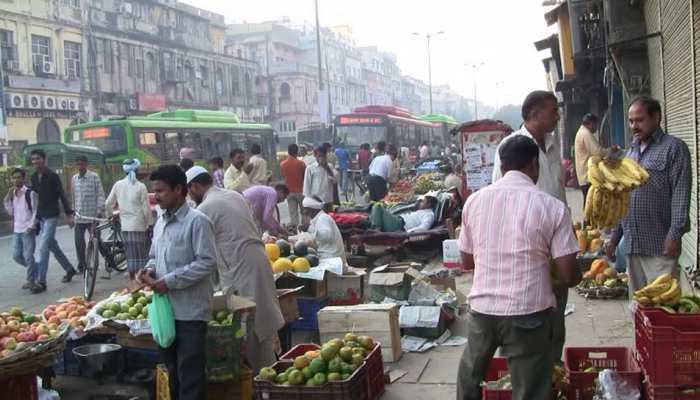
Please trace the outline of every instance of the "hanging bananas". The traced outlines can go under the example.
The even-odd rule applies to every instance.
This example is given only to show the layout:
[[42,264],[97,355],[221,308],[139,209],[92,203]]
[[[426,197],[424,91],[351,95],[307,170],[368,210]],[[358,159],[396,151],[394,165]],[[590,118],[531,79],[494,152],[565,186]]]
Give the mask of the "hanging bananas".
[[587,176],[591,185],[586,198],[585,217],[590,224],[599,228],[614,228],[627,213],[630,191],[646,183],[650,176],[640,165],[630,158],[625,157],[621,159],[611,158],[602,158],[594,156],[588,159],[587,164],[588,169]]

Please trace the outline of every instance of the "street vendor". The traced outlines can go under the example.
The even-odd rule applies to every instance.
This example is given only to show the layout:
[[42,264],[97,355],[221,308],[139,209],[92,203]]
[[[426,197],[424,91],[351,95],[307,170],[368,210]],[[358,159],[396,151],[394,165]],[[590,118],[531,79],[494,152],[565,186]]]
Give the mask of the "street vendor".
[[384,198],[388,191],[387,184],[390,174],[392,162],[390,155],[385,154],[386,148],[386,143],[382,141],[383,142],[378,142],[376,146],[377,154],[369,165],[369,175],[367,179],[367,185],[368,187],[370,200],[374,202],[378,201]]
[[276,293],[274,278],[266,256],[264,246],[259,236],[249,208],[244,197],[237,192],[221,189],[213,185],[213,178],[203,167],[195,166],[187,172],[187,183],[190,196],[198,205],[197,209],[207,216],[212,222],[214,228],[216,245],[218,252],[218,262],[219,286],[225,292],[231,287],[241,295],[256,302],[256,317],[253,324],[247,324],[246,359],[256,375],[260,368],[273,364],[276,360],[273,343],[273,336],[283,327],[284,323]]
[[384,232],[393,232],[404,231],[409,233],[418,232],[422,232],[430,230],[435,220],[435,215],[434,210],[438,202],[436,197],[429,195],[424,195],[418,201],[416,211],[398,215],[393,214],[381,204],[377,203],[372,206],[370,217],[370,221],[373,228],[378,229]]
[[554,260],[560,283],[568,287],[576,286],[582,277],[576,263],[577,242],[571,226],[571,218],[567,207],[562,202],[535,187],[539,176],[538,147],[533,140],[523,135],[518,135],[500,146],[499,151],[503,177],[493,184],[472,194],[467,200],[463,210],[459,247],[466,269],[474,269],[474,281],[469,297],[470,311],[468,315],[468,341],[459,365],[457,385],[457,400],[481,400],[481,386],[494,354],[498,347],[507,359],[513,389],[512,398],[516,400],[545,399],[551,398],[553,364],[553,320],[556,301],[550,277],[550,259]]
[[264,185],[256,185],[249,188],[243,192],[243,196],[249,205],[254,219],[259,229],[261,234],[266,231],[270,232],[274,235],[281,235],[286,236],[287,232],[276,218],[275,214],[278,214],[277,204],[285,201],[289,194],[289,188],[284,184],[277,184],[274,188]]
[[347,263],[345,248],[342,236],[338,227],[334,220],[327,214],[323,210],[324,204],[320,199],[312,197],[305,197],[302,204],[305,215],[311,220],[308,231],[312,235],[317,248],[319,258],[329,258],[338,257],[342,259],[344,263]]

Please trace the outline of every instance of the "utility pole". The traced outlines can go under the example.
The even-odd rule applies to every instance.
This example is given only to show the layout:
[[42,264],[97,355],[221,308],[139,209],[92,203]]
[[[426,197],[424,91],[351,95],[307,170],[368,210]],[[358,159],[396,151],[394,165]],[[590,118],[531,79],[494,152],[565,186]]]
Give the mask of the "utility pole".
[[475,63],[471,65],[473,70],[473,90],[474,112],[474,120],[478,120],[478,113],[477,92],[477,83],[476,74],[477,68],[482,66],[486,63],[482,62],[478,64]]
[[[326,116],[321,107],[327,107],[327,106],[321,97],[324,93],[323,70],[321,47],[322,46],[321,39],[320,29],[319,12],[318,0],[314,0],[315,10],[316,35],[317,47],[317,56],[318,78],[319,100],[319,115],[322,128],[325,128],[326,122]],[[330,97],[330,94],[327,95]]]
[[431,52],[430,41],[433,36],[444,34],[444,31],[440,31],[434,34],[430,33],[422,35],[416,32],[411,33],[416,36],[425,36],[426,40],[427,57],[428,67],[429,103],[429,110],[431,115],[433,112],[433,107],[432,84],[432,75]]

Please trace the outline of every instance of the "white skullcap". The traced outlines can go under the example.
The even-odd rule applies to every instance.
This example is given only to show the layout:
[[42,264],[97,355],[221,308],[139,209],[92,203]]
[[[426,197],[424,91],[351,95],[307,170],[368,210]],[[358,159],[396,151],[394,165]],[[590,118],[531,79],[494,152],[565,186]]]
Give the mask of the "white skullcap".
[[200,175],[203,174],[208,174],[208,171],[204,168],[200,166],[194,166],[187,170],[186,173],[186,181],[188,185],[193,179],[194,179]]
[[301,205],[305,208],[309,208],[318,210],[322,210],[323,208],[323,203],[310,197],[305,197]]

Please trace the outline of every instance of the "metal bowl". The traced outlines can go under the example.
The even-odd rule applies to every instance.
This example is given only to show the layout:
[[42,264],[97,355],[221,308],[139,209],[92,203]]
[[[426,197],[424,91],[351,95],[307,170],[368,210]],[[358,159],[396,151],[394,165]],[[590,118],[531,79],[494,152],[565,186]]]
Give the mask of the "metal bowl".
[[121,354],[122,346],[115,344],[90,344],[76,347],[72,350],[82,370],[86,371],[91,374],[99,375],[106,374],[115,374],[119,373],[122,365]]

